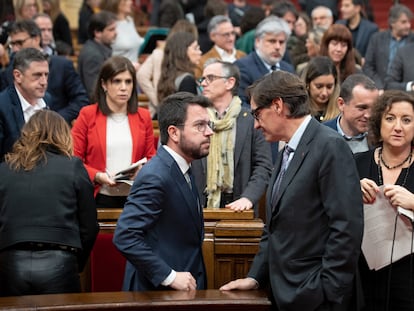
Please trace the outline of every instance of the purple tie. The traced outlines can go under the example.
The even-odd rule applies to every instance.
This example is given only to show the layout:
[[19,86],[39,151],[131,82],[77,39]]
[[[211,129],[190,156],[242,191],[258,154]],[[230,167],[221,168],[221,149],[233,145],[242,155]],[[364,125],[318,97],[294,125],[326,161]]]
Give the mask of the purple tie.
[[294,150],[290,147],[287,145],[285,145],[283,155],[282,161],[279,173],[274,184],[272,192],[272,208],[274,208],[277,199],[279,195],[279,191],[282,180],[288,166],[288,162],[289,156]]

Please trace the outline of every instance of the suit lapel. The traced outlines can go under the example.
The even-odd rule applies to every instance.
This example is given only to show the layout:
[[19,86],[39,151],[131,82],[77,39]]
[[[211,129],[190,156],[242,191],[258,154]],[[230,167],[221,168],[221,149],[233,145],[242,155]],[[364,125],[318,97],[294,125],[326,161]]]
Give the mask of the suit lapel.
[[[309,151],[309,146],[308,148],[309,143],[313,138],[317,129],[320,125],[317,121],[312,118],[304,132],[302,138],[301,138],[297,148],[294,153],[294,155],[283,177],[279,190],[279,195],[276,201],[275,205],[277,206],[287,187],[290,183],[300,168],[306,156]],[[272,212],[279,212],[280,210],[279,208],[275,208]],[[282,155],[279,155],[279,158],[282,158]]]
[[9,93],[11,98],[13,117],[14,117],[17,130],[18,134],[25,123],[25,122],[21,104],[16,91],[14,87],[10,87],[9,89]]
[[246,134],[248,130],[249,124],[247,116],[247,112],[242,109],[239,115],[236,120],[236,134],[234,152],[234,169],[236,168],[239,160],[240,160],[241,152],[243,150],[246,140]]
[[107,122],[107,116],[103,115],[99,110],[97,105],[96,124],[95,129],[95,133],[97,136],[97,141],[100,141],[99,145],[101,149],[101,154],[105,168],[106,166],[106,142]]

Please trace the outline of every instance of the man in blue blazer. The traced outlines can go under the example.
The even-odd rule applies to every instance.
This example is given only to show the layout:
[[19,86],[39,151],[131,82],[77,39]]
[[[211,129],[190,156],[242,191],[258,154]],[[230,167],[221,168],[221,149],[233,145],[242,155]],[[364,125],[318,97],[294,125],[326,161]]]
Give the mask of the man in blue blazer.
[[[51,97],[51,101],[48,108],[57,112],[70,124],[78,115],[80,109],[84,106],[89,104],[89,100],[85,89],[78,74],[75,70],[72,62],[65,57],[52,55],[48,58],[49,64],[49,74],[47,90]],[[33,20],[22,20],[15,23],[12,28],[10,35],[10,44],[14,53],[24,48],[34,48],[42,51],[40,44],[41,40],[41,31]],[[13,60],[2,74],[0,85],[0,91],[13,84]]]
[[184,92],[180,92],[166,98],[160,106],[159,119],[161,145],[157,153],[139,172],[132,187],[123,211],[118,221],[113,240],[115,245],[127,259],[123,290],[157,290],[166,289],[185,290],[206,289],[206,274],[202,251],[204,231],[203,212],[200,206],[196,188],[190,169],[191,161],[204,157],[209,153],[210,137],[213,133],[208,113],[206,108],[211,104],[207,98]]
[[3,161],[4,155],[11,150],[14,143],[19,137],[21,128],[36,111],[42,109],[47,108],[48,100],[44,98],[46,93],[48,72],[49,72],[47,59],[39,50],[28,48],[16,53],[13,69],[14,83],[10,86],[0,93],[0,162]]
[[286,44],[291,32],[289,26],[283,19],[273,16],[269,16],[259,23],[256,28],[255,37],[255,50],[246,56],[236,61],[235,64],[239,67],[241,76],[240,83],[238,90],[238,94],[244,106],[250,108],[249,102],[246,93],[247,88],[263,76],[275,70],[281,70],[295,73],[293,66],[282,60],[286,50]]
[[363,205],[358,174],[351,150],[340,136],[310,116],[307,91],[304,83],[295,75],[280,70],[265,77],[256,84],[252,92],[251,104],[255,118],[255,127],[262,129],[266,140],[271,141],[280,140],[286,142],[286,147],[280,155],[269,183],[266,200],[266,223],[258,251],[246,278],[233,281],[221,287],[222,290],[241,289],[252,289],[270,284],[277,310],[301,311],[306,310],[357,310],[352,303],[353,287],[363,234]]

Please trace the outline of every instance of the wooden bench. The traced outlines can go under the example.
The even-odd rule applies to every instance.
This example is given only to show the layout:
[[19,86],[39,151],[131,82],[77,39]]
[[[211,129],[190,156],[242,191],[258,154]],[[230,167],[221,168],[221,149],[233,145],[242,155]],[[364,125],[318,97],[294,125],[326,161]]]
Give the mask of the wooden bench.
[[15,310],[19,311],[38,310],[46,311],[51,310],[79,311],[106,310],[134,310],[191,311],[195,310],[208,311],[212,310],[219,311],[261,311],[270,310],[271,304],[265,292],[260,290],[223,292],[218,290],[205,290],[188,292],[178,291],[130,292],[83,293],[73,294],[63,294],[9,297],[0,298],[0,310]]

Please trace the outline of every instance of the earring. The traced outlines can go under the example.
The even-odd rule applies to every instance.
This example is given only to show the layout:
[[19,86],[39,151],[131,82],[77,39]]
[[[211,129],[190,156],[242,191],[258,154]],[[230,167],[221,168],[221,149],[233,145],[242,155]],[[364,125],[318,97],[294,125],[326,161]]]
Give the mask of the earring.
[[103,89],[104,93],[106,94],[107,93],[107,89]]

